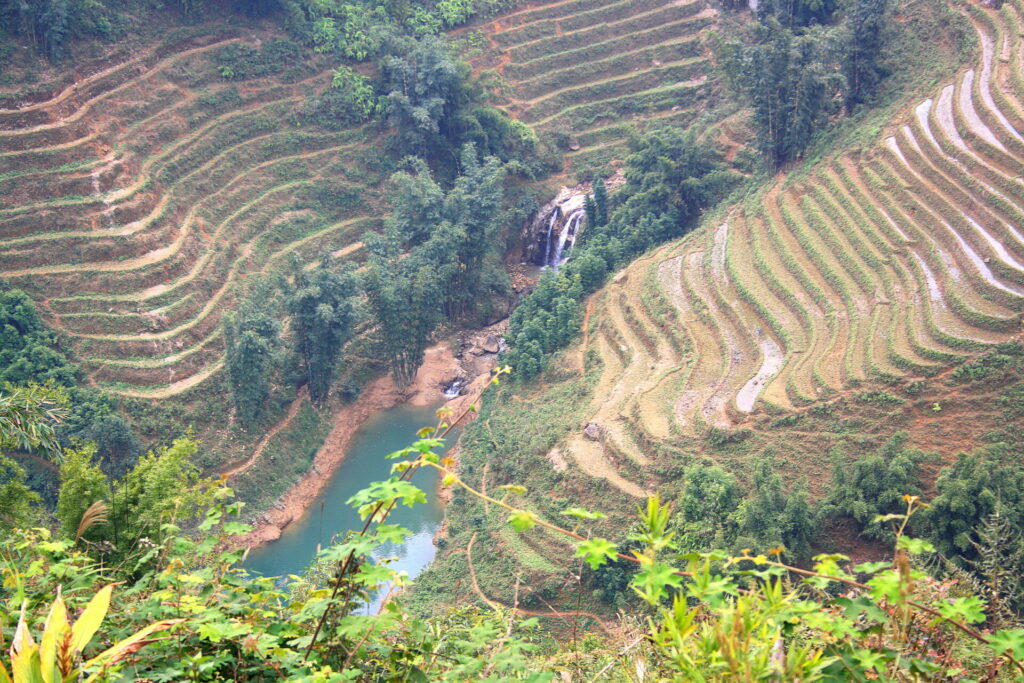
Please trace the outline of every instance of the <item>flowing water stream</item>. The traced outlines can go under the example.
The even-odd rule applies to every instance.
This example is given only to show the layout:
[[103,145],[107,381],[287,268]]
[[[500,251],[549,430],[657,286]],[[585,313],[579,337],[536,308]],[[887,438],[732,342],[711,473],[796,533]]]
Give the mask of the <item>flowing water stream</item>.
[[[301,574],[314,558],[319,546],[326,547],[333,537],[361,528],[363,523],[356,511],[345,504],[346,500],[371,482],[384,479],[389,475],[391,462],[384,456],[413,444],[418,429],[436,423],[435,407],[415,407],[403,405],[372,416],[354,435],[345,459],[320,495],[302,518],[288,526],[279,540],[254,548],[245,562],[246,569],[270,576]],[[432,540],[443,520],[443,507],[437,494],[438,478],[435,470],[427,469],[416,472],[412,481],[427,493],[428,503],[409,508],[398,505],[389,517],[388,522],[398,524],[414,533],[401,544],[387,544],[375,554],[376,559],[398,558],[391,566],[415,577],[433,560],[436,550]],[[383,596],[377,595],[367,608],[375,614]],[[455,439],[450,434],[449,445]]]

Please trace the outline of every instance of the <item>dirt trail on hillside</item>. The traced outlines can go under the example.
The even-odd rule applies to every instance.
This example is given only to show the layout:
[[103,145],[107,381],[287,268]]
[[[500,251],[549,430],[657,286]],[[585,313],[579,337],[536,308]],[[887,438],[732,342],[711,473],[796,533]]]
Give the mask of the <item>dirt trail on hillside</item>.
[[306,398],[308,393],[307,389],[304,385],[299,391],[297,397],[288,408],[285,418],[276,424],[260,441],[250,457],[241,463],[235,466],[220,472],[221,476],[229,478],[237,475],[247,470],[258,460],[269,441],[293,421]]
[[559,611],[552,608],[548,611],[529,610],[515,606],[509,607],[487,597],[479,586],[472,557],[472,547],[477,537],[475,531],[463,552],[466,553],[471,582],[474,591],[487,606],[493,609],[498,609],[502,608],[511,609],[521,616],[554,617],[566,621],[570,618],[588,618],[596,623],[608,635],[614,637],[620,635],[614,628],[614,623],[611,627],[600,617],[590,612],[573,610],[569,611]]

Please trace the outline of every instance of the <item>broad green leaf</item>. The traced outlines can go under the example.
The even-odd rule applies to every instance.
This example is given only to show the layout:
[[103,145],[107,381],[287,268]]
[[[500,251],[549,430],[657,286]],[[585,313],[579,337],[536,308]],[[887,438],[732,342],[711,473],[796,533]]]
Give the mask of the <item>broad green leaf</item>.
[[887,616],[883,609],[876,603],[866,596],[862,595],[856,598],[837,598],[834,603],[843,608],[847,617],[854,618],[862,614],[867,618],[877,623],[882,623],[887,620]]
[[397,544],[401,543],[407,538],[412,535],[412,532],[405,528],[395,524],[381,524],[377,526],[375,533],[378,539],[383,541]]
[[917,555],[925,553],[932,553],[936,552],[934,546],[927,540],[901,536],[897,541],[897,547],[905,550],[912,555]]
[[406,448],[401,450],[391,453],[385,456],[385,459],[395,459],[407,457],[415,457],[418,453],[412,448]]
[[900,602],[900,593],[901,579],[899,573],[895,570],[888,570],[877,574],[866,583],[871,587],[871,595],[873,599],[877,601],[885,599],[894,604]]
[[1005,629],[997,631],[990,636],[989,643],[995,652],[1000,655],[1009,651],[1017,660],[1024,659],[1024,629]]
[[667,593],[667,588],[671,587],[678,588],[682,583],[682,577],[676,574],[674,568],[666,563],[655,561],[641,569],[632,580],[631,586],[644,600],[653,605],[658,603]]
[[535,514],[531,511],[525,510],[516,510],[509,516],[508,521],[516,531],[525,531],[535,526],[537,518]]
[[949,602],[941,602],[935,606],[942,616],[947,619],[963,621],[970,624],[985,622],[985,602],[977,596],[958,597]]
[[616,552],[617,548],[615,544],[603,538],[593,538],[582,542],[577,546],[575,557],[581,557],[585,559],[593,571],[609,561],[616,559]]

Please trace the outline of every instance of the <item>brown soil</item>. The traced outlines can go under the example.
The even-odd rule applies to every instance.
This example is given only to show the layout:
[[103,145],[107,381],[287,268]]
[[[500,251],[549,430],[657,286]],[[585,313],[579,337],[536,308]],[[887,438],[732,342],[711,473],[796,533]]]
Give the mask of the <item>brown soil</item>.
[[[335,416],[331,430],[315,457],[311,467],[279,500],[276,504],[257,519],[251,532],[237,539],[237,546],[252,547],[278,539],[285,528],[302,517],[343,461],[353,434],[364,422],[377,412],[390,409],[404,402],[419,406],[438,404],[443,398],[442,390],[445,383],[455,375],[458,364],[447,342],[426,349],[424,360],[412,385],[405,389],[398,387],[390,376],[380,377],[369,384],[354,403],[342,407]],[[451,402],[457,416],[461,406],[479,398],[478,387],[481,391],[487,380],[486,375],[476,380],[467,394]]]
[[370,383],[355,402],[342,408],[335,417],[333,426],[322,447],[318,450],[311,468],[279,499],[278,503],[258,518],[252,531],[236,540],[239,546],[251,547],[278,539],[285,528],[301,517],[319,494],[343,461],[349,444],[354,433],[364,422],[376,412],[389,409],[401,403],[405,395],[398,388],[390,376],[384,376]]

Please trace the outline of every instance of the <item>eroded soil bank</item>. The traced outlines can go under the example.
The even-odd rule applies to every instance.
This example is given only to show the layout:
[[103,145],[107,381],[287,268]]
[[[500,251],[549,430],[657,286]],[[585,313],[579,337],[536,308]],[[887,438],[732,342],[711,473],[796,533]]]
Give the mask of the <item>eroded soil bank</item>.
[[504,332],[505,323],[501,322],[483,330],[463,335],[458,341],[440,343],[427,349],[414,382],[403,391],[389,375],[378,378],[366,386],[357,400],[337,411],[331,430],[316,455],[311,467],[274,505],[255,520],[253,531],[237,539],[240,546],[251,547],[277,540],[285,529],[304,515],[334,475],[344,460],[355,432],[373,415],[405,403],[415,406],[439,405],[445,401],[444,390],[453,379],[462,379],[468,384],[461,395],[448,402],[458,415],[469,403],[477,401],[489,378],[489,372],[496,362],[500,334]]

